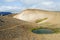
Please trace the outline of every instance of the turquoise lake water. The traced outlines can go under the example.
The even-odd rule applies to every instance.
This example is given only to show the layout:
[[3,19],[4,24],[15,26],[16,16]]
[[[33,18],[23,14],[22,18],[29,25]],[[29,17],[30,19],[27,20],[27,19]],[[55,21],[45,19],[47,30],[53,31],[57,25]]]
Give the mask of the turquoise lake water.
[[54,32],[53,30],[47,29],[35,29],[37,30],[32,30],[33,33],[40,34],[50,34]]

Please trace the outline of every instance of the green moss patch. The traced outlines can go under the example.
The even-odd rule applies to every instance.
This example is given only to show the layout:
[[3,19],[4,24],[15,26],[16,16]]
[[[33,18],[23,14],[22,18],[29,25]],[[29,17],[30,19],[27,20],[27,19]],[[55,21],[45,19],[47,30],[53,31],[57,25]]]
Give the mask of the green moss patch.
[[49,18],[45,18],[43,19],[39,19],[34,22],[38,23],[41,22],[48,19]]

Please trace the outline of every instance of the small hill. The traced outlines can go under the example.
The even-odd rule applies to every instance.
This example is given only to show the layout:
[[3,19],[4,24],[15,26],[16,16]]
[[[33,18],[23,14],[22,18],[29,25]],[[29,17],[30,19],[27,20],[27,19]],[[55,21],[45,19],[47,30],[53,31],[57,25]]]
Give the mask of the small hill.
[[[59,24],[60,26],[60,12],[48,11],[37,9],[29,9],[25,10],[21,12],[13,17],[14,18],[26,21],[31,22],[35,22],[35,24],[37,20],[38,22],[38,24],[47,22],[50,23],[55,24]],[[46,18],[46,19],[45,20],[45,18]],[[43,21],[43,19],[44,19],[44,20]],[[39,23],[39,21],[40,21],[40,22]]]

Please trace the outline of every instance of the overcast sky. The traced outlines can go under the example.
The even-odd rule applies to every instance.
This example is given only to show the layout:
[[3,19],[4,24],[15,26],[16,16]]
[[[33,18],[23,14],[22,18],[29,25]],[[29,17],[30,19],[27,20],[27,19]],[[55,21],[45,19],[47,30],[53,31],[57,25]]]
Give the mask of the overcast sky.
[[0,11],[8,11],[15,12],[20,11],[26,9],[32,8],[35,9],[33,8],[38,9],[48,10],[55,11],[60,11],[60,0],[0,0]]

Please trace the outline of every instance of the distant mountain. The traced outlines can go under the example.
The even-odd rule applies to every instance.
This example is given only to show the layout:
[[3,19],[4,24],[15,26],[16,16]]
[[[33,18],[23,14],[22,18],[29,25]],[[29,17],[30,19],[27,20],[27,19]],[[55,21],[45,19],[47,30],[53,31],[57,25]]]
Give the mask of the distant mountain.
[[13,13],[10,12],[0,12],[0,16],[3,16],[8,15]]

